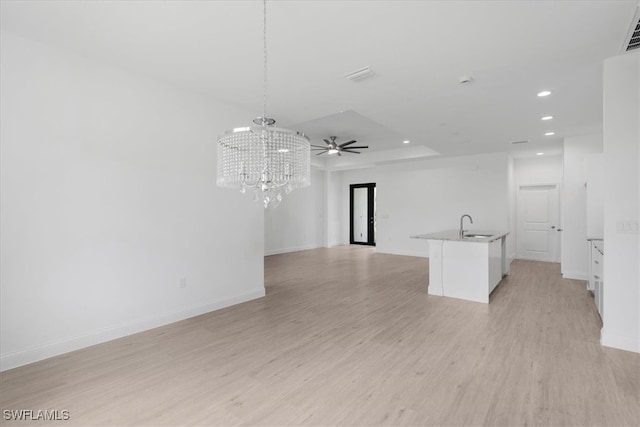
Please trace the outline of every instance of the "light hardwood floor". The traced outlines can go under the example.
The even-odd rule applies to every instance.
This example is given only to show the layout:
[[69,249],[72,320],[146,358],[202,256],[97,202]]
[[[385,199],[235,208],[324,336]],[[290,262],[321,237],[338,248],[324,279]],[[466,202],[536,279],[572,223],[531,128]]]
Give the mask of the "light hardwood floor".
[[71,420],[56,425],[465,425],[638,425],[640,418],[640,355],[599,346],[600,319],[582,281],[560,279],[559,264],[513,261],[510,275],[494,292],[489,305],[426,295],[428,260],[421,258],[376,254],[371,248],[346,246],[271,256],[264,259],[267,297],[27,366],[0,373],[0,409],[68,409]]

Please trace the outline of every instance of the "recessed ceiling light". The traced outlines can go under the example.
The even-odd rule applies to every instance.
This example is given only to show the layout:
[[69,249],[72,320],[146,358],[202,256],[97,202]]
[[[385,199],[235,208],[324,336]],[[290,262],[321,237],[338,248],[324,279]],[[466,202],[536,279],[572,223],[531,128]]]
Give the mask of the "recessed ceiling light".
[[538,97],[543,97],[547,96],[551,94],[551,92],[547,90],[543,91],[542,91],[537,94]]
[[548,115],[550,116],[545,116],[540,119],[544,121],[551,120],[555,117]]
[[547,132],[543,135],[547,136],[551,136],[555,134],[554,132]]
[[403,142],[404,144],[408,144],[411,142],[408,140],[404,140]]
[[544,155],[544,153],[543,152],[539,152],[535,155],[540,156]]

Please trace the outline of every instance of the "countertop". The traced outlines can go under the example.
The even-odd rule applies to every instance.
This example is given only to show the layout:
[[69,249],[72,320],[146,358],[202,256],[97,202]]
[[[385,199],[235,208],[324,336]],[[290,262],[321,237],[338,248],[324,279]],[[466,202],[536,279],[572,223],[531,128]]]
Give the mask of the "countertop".
[[[492,242],[509,234],[509,232],[499,231],[475,230],[466,230],[464,238],[459,235],[459,230],[449,230],[445,231],[411,236],[409,238],[433,240],[475,242],[485,243]],[[466,237],[470,234],[475,234],[486,235],[489,237]]]

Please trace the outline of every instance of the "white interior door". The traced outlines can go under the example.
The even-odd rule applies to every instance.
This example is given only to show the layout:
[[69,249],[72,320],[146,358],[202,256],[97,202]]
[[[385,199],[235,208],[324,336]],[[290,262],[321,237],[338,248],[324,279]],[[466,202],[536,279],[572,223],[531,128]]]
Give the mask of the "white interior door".
[[559,193],[557,185],[538,185],[536,186],[520,186],[518,190],[517,233],[516,239],[517,243],[517,258],[542,261],[559,262],[560,231],[559,226]]

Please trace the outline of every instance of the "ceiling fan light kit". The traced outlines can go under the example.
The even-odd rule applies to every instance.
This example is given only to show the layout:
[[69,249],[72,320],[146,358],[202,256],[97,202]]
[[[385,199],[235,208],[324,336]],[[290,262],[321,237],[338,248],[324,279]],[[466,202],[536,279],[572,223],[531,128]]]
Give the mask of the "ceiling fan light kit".
[[313,151],[319,151],[316,155],[318,156],[324,154],[336,154],[340,157],[342,152],[347,153],[360,154],[361,152],[354,150],[359,149],[366,149],[370,147],[366,146],[350,146],[358,141],[353,140],[340,144],[336,142],[337,136],[330,136],[331,141],[324,139],[326,146],[315,145],[311,145]]

